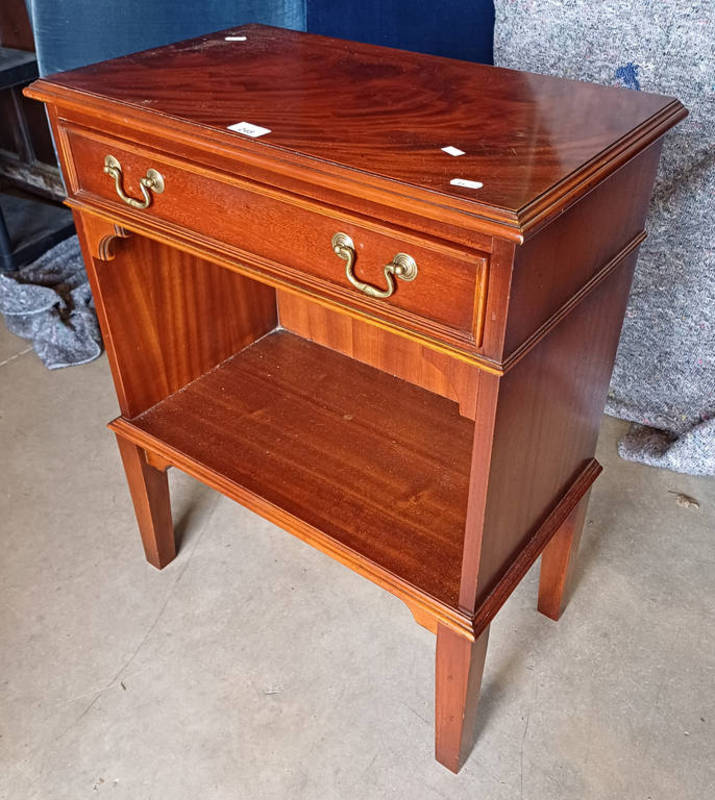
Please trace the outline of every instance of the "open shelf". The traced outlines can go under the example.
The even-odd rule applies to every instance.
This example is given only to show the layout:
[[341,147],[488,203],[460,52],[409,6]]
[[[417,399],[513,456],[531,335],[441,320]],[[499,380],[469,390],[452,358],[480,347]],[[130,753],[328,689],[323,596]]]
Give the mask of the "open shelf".
[[456,403],[282,330],[274,331],[134,419],[117,421],[112,427],[180,467],[280,525],[287,527],[338,558],[379,582],[390,577],[394,586],[408,585],[446,605],[456,609],[461,566],[474,423],[459,416]]

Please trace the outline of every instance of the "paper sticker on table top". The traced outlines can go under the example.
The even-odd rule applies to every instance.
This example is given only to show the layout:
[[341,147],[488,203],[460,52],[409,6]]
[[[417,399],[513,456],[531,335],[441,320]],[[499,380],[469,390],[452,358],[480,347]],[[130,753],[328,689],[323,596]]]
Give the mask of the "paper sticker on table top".
[[255,138],[265,135],[271,132],[271,129],[263,127],[243,121],[243,122],[233,124],[228,126],[228,129],[250,137]]
[[446,146],[441,148],[442,151],[452,156],[460,156],[465,154],[465,151],[458,148],[450,145],[451,146]]
[[478,181],[471,180],[459,178],[455,178],[450,181],[450,185],[466,188],[476,189],[480,189],[483,187],[483,183]]

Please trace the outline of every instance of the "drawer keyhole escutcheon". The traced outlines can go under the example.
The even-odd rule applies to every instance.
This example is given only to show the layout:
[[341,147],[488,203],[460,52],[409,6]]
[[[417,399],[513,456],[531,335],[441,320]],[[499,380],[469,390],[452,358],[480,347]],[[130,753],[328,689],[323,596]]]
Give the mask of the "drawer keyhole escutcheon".
[[332,246],[334,253],[346,262],[346,275],[350,283],[356,288],[369,297],[382,299],[390,297],[395,292],[395,277],[408,281],[414,280],[417,276],[418,268],[414,258],[405,253],[397,253],[391,262],[384,266],[384,274],[387,285],[387,289],[381,289],[372,285],[359,280],[354,273],[354,268],[356,257],[355,245],[351,237],[339,231],[332,236]]
[[106,155],[104,161],[104,172],[114,179],[116,192],[121,199],[132,208],[145,209],[151,205],[152,199],[152,192],[159,194],[164,191],[165,185],[163,176],[155,169],[149,168],[145,176],[140,179],[140,188],[144,199],[141,201],[126,195],[123,188],[123,179],[121,163],[113,155]]

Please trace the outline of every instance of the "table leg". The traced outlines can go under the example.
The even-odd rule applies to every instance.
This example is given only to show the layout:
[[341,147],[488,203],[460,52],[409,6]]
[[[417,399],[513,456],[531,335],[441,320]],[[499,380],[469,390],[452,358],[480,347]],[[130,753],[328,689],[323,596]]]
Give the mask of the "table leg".
[[116,436],[131,495],[146,557],[149,562],[158,569],[161,569],[173,560],[176,554],[167,473],[150,466],[146,459],[145,451],[121,436]]
[[585,520],[590,491],[583,497],[552,538],[544,550],[541,557],[538,610],[553,620],[559,619],[567,604],[575,570],[576,557]]
[[476,714],[488,642],[489,626],[484,630],[475,643],[443,625],[439,625],[437,636],[436,663],[436,709],[435,713],[436,741],[436,759],[453,772],[458,772],[463,762],[469,754],[474,743]]

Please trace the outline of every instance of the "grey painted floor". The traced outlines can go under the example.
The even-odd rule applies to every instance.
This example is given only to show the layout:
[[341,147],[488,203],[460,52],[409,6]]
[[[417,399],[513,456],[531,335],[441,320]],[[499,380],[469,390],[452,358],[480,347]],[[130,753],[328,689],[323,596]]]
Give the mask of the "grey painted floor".
[[[0,337],[0,797],[12,800],[105,798],[135,800],[450,798],[448,800],[713,798],[715,650],[713,636],[715,483],[621,462],[614,452],[621,423],[605,418],[598,454],[606,469],[593,492],[574,599],[558,625],[535,612],[537,573],[532,570],[493,623],[482,698],[479,742],[457,778],[432,760],[434,640],[399,601],[300,542],[181,474],[172,474],[180,556],[160,574],[144,562],[113,439],[103,424],[117,413],[106,360],[50,374],[22,341],[1,330]],[[699,499],[699,511],[675,504],[679,491]]]

